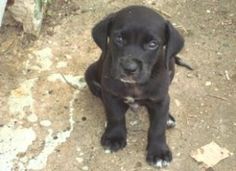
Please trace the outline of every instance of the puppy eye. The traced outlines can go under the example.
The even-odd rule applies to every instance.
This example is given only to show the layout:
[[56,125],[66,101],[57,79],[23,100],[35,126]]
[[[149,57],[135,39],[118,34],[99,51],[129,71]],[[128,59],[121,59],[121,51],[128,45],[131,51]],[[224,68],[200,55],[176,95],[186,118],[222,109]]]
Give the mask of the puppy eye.
[[159,46],[158,42],[156,40],[152,40],[146,44],[145,48],[147,49],[154,50],[158,48]]

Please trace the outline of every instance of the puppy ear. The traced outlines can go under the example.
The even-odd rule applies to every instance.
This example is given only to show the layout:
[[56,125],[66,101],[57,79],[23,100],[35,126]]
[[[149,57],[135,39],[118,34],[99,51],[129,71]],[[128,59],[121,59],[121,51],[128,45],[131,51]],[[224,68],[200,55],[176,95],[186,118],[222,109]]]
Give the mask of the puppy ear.
[[98,23],[96,24],[92,30],[92,36],[96,44],[100,47],[102,51],[105,51],[107,44],[107,39],[109,35],[109,30],[113,17],[114,19],[114,14],[110,14],[110,15],[106,17]]
[[173,26],[169,21],[167,21],[166,26],[166,67],[169,68],[169,63],[170,59],[176,55],[176,54],[180,52],[184,45],[184,40],[183,38],[180,34]]

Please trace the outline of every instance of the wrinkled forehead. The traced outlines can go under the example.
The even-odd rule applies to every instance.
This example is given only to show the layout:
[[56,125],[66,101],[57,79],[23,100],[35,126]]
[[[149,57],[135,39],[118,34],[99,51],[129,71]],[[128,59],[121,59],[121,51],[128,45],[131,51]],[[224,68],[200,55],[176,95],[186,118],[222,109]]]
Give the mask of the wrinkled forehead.
[[159,14],[152,10],[148,8],[142,7],[133,7],[129,8],[126,8],[116,13],[112,23],[112,30],[115,31],[117,30],[130,32],[134,31],[135,32],[146,33],[160,35],[164,35],[165,29],[165,24],[166,22]]

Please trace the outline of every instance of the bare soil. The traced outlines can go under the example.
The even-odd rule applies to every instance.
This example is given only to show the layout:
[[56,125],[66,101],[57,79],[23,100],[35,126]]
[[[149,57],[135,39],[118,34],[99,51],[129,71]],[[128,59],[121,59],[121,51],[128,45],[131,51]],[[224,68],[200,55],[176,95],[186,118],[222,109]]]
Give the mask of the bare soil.
[[[157,10],[167,19],[176,25],[185,38],[185,47],[180,55],[184,60],[193,66],[194,71],[189,71],[183,68],[177,67],[176,75],[170,90],[171,98],[171,111],[177,121],[177,127],[167,131],[167,139],[173,154],[173,161],[168,168],[162,170],[175,171],[196,171],[201,170],[199,164],[190,157],[190,152],[213,141],[226,148],[235,154],[236,150],[236,30],[236,4],[234,0],[210,0],[200,1],[194,0],[190,1],[186,0],[117,0],[108,0],[86,1],[80,0],[58,0],[57,2],[49,6],[40,37],[35,39],[22,33],[22,29],[19,24],[5,21],[0,33],[0,123],[1,127],[9,124],[12,120],[16,121],[15,126],[32,127],[37,134],[37,138],[26,152],[17,155],[17,159],[27,158],[23,168],[27,168],[27,161],[42,152],[44,139],[48,134],[48,129],[41,126],[38,121],[33,123],[26,119],[29,114],[22,116],[18,113],[13,115],[9,109],[9,98],[12,94],[24,81],[36,78],[37,80],[31,90],[34,101],[34,109],[39,120],[49,119],[52,123],[50,127],[55,135],[59,132],[70,129],[69,120],[70,107],[69,102],[73,96],[74,88],[59,81],[53,83],[47,79],[51,74],[60,73],[76,76],[83,75],[86,68],[99,57],[100,51],[91,38],[91,29],[95,23],[108,14],[128,5],[138,4],[148,6]],[[103,107],[99,99],[93,97],[86,86],[78,94],[73,103],[73,113],[74,126],[69,138],[58,146],[48,157],[46,166],[41,169],[47,171],[58,171],[62,170],[69,171],[81,170],[102,171],[137,171],[156,170],[145,163],[145,151],[148,123],[147,112],[143,109],[137,113],[127,112],[128,144],[124,150],[111,154],[106,154],[100,144],[100,138],[103,132],[105,124],[105,117]],[[45,48],[50,48],[53,55],[51,59],[52,64],[49,69],[44,69],[37,62],[34,56],[35,52]],[[233,155],[211,168],[215,171],[236,171],[236,157]],[[56,67],[61,60],[68,64],[64,67]],[[14,162],[14,170],[20,170],[16,160]],[[31,68],[38,65],[40,69]],[[45,95],[45,91],[50,93]]]

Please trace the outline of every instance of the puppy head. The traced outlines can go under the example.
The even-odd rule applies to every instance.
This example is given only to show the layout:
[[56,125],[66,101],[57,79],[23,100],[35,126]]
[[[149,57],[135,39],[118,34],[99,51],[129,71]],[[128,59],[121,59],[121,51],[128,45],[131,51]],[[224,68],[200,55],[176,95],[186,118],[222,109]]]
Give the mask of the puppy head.
[[184,43],[183,39],[176,29],[172,25],[153,10],[149,8],[141,6],[130,6],[110,15],[101,21],[93,28],[92,35],[95,42],[101,49],[104,54],[109,53],[109,57],[111,57],[111,76],[114,78],[126,83],[135,84],[133,83],[142,84],[147,82],[151,77],[153,72],[156,67],[162,67],[168,69],[168,65],[171,57],[175,56],[182,48]]

